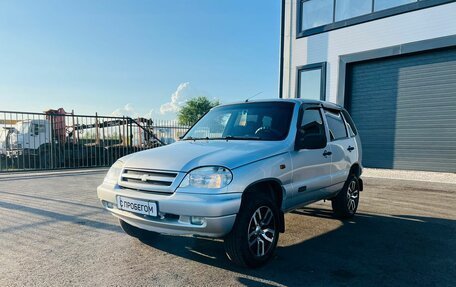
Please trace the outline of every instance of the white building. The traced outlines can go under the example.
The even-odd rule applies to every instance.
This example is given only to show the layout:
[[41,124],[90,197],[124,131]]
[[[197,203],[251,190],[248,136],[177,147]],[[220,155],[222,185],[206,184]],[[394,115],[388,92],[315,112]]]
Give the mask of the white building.
[[345,106],[350,112],[362,137],[364,156],[363,165],[370,167],[456,172],[456,1],[447,0],[282,0],[282,32],[279,95],[284,98],[297,97],[327,100]]

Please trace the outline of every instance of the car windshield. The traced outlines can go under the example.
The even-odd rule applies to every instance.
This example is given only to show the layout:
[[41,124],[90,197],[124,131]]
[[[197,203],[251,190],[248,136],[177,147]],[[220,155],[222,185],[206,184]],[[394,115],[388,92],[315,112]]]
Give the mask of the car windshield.
[[244,140],[270,140],[277,141],[285,139],[288,135],[290,123],[292,117],[294,104],[289,102],[265,102],[261,103],[247,103],[230,105],[214,108],[195,124],[184,137],[183,140],[197,140],[202,139],[206,140],[221,139]]
[[24,134],[29,132],[29,124],[30,126],[29,122],[17,122],[14,126],[14,127],[19,133]]

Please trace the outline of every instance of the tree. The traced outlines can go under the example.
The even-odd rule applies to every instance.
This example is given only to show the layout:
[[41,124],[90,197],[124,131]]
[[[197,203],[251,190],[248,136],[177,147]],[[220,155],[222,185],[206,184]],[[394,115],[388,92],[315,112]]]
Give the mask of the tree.
[[203,96],[201,96],[192,99],[186,102],[184,106],[179,110],[178,115],[178,120],[179,124],[192,125],[201,117],[212,108],[219,105],[221,103],[217,100],[212,101],[207,98]]

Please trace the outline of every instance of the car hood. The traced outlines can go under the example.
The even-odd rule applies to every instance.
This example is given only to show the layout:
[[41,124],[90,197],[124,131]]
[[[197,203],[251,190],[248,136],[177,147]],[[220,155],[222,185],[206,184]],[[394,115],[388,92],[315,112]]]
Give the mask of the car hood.
[[285,143],[272,141],[222,140],[210,140],[208,141],[180,141],[172,144],[135,153],[125,158],[125,167],[136,168],[144,168],[158,170],[180,171],[187,172],[197,167],[214,165],[227,167],[233,169],[246,164],[286,152],[287,148]]

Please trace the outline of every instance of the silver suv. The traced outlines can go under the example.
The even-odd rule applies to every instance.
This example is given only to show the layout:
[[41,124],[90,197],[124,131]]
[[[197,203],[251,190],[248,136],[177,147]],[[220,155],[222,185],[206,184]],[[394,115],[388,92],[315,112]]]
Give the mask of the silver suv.
[[166,146],[132,154],[119,159],[111,168],[97,191],[103,206],[119,219],[121,226],[126,233],[139,238],[160,233],[175,235],[192,234],[224,239],[226,252],[231,261],[243,266],[254,267],[262,265],[271,257],[276,247],[280,232],[285,230],[284,213],[320,200],[331,200],[335,215],[347,219],[355,214],[359,200],[359,193],[362,189],[361,143],[354,124],[346,110],[332,103],[297,99],[257,101],[224,105],[213,108],[192,127],[180,141]]

